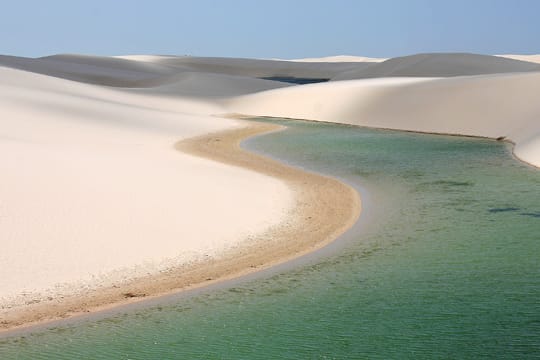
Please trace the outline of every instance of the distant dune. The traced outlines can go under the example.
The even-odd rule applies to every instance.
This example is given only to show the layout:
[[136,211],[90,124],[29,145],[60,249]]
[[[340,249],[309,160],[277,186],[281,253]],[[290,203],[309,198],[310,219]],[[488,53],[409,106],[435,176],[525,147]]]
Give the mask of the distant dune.
[[267,77],[289,77],[308,78],[329,79],[344,71],[357,70],[373,65],[371,62],[324,62],[320,63],[287,61],[285,60],[270,60],[235,58],[202,57],[180,56],[182,57],[163,56],[157,56],[149,57],[145,56],[131,55],[122,58],[149,62],[156,64],[184,68],[188,68],[193,71],[262,78]]
[[185,71],[178,74],[170,78],[165,84],[152,87],[147,87],[132,90],[143,93],[174,97],[185,96],[207,98],[239,95],[253,93],[266,90],[290,86],[292,85],[288,83],[241,76],[235,76],[223,74]]
[[[540,64],[533,62],[538,57],[532,56],[507,56],[531,61],[514,60],[507,57],[472,54],[420,54],[389,59],[376,62],[369,58],[354,57],[354,58],[340,56],[316,59],[282,60],[268,60],[233,58],[209,58],[185,56],[133,55],[118,57],[108,57],[81,55],[57,55],[35,59],[9,56],[0,56],[0,65],[77,81],[119,87],[138,87],[145,88],[173,84],[180,79],[174,76],[185,73],[197,73],[218,74],[241,77],[236,80],[241,82],[243,78],[301,78],[343,80],[385,77],[445,77],[540,71]],[[276,84],[259,82],[262,90],[273,88]],[[252,80],[245,89],[259,89]]]
[[495,55],[497,56],[511,59],[523,61],[536,63],[540,63],[540,54],[536,55],[520,55],[507,54],[503,55]]
[[159,85],[167,81],[168,77],[178,72],[178,69],[169,68],[165,66],[149,63],[145,63],[107,57],[76,55],[57,55],[37,59],[9,56],[0,56],[0,66],[8,67],[61,78],[82,82],[101,85],[121,87],[143,87]]
[[37,59],[9,56],[0,56],[0,66],[8,67],[85,83],[115,87],[150,89],[149,92],[164,95],[174,96],[178,95],[211,97],[216,96],[228,96],[249,93],[287,86],[289,84],[243,76],[232,76],[214,73],[195,72],[187,67],[162,65],[149,62],[107,57],[82,55],[56,55]]
[[441,77],[466,76],[488,74],[521,72],[540,71],[540,65],[533,63],[487,55],[483,55],[462,53],[445,53],[439,54],[436,53],[432,54],[422,54],[393,58],[362,69],[356,69],[343,72],[333,77],[332,80],[342,80],[385,77]]
[[[337,56],[332,56],[316,58],[306,58],[286,60],[284,61],[305,62],[382,62],[388,59],[382,58],[363,57],[359,56],[339,55]],[[277,60],[282,60],[280,59],[274,59]]]

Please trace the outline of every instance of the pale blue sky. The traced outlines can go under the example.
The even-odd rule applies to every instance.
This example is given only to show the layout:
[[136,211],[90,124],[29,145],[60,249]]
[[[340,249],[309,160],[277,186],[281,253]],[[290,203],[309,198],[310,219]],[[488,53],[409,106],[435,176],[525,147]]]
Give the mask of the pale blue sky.
[[27,56],[41,56],[58,53],[78,53],[108,55],[144,53],[213,56],[262,57],[294,58],[346,54],[380,57],[389,57],[422,52],[471,52],[488,54],[505,53],[540,53],[540,0],[374,0],[370,1],[358,0],[221,0],[172,1],[102,0],[87,1],[69,0],[0,0],[0,54]]

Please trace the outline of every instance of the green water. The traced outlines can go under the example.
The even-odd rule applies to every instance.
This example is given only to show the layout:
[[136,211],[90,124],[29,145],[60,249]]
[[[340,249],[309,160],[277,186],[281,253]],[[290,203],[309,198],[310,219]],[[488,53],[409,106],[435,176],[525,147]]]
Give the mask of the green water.
[[371,130],[343,126],[286,121],[288,130],[250,140],[246,146],[311,170],[333,174],[354,184],[361,184],[365,205],[361,222],[331,252],[313,262],[270,276],[238,283],[230,287],[113,316],[109,318],[0,340],[0,359],[69,359],[80,358],[103,359],[263,359],[284,358],[307,359],[415,359],[540,358],[540,172],[513,159],[508,146],[494,141]]

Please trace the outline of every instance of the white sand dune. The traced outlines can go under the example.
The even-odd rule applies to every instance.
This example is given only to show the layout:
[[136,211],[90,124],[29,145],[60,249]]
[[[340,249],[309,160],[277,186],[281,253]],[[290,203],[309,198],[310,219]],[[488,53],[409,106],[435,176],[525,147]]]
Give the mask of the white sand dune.
[[127,87],[138,87],[158,85],[166,82],[169,76],[179,72],[181,69],[168,67],[155,64],[95,56],[71,55],[58,55],[49,57],[35,59],[29,58],[9,56],[0,56],[0,66],[4,66],[51,76],[83,82],[101,85]]
[[0,56],[0,66],[8,67],[85,83],[116,87],[140,89],[139,93],[153,93],[161,95],[191,95],[204,97],[229,96],[249,93],[281,87],[290,86],[286,83],[243,76],[236,76],[212,73],[192,72],[188,67],[159,65],[150,62],[98,56],[80,55],[56,55],[37,59],[9,56]]
[[231,99],[224,102],[229,111],[249,115],[284,117],[335,122],[382,128],[427,132],[481,136],[494,138],[505,137],[516,143],[515,154],[524,161],[540,166],[540,104],[537,100],[537,95],[540,91],[540,73],[494,75],[448,78],[390,78],[343,81],[315,84],[273,90]]
[[183,96],[206,98],[241,95],[253,93],[266,90],[291,86],[292,85],[285,82],[281,82],[241,76],[235,76],[223,74],[196,72],[189,72],[185,71],[169,79],[166,84],[152,87],[145,87],[137,89],[130,89],[134,92],[174,97]]
[[[363,61],[359,58],[354,58],[347,62],[348,57],[305,59],[300,61],[180,56],[132,55],[117,57],[106,57],[82,55],[57,55],[35,59],[4,56],[0,56],[0,65],[83,82],[119,87],[141,87],[146,88],[174,84],[181,74],[180,80],[197,73],[216,74],[241,77],[233,81],[245,81],[246,77],[255,78],[301,78],[343,80],[366,78],[395,77],[446,77],[504,73],[540,71],[540,64],[497,56],[460,53],[420,54],[394,58],[379,62]],[[260,82],[260,87],[254,86],[253,78],[246,86],[246,91],[253,89],[255,91],[269,89],[278,85]],[[220,81],[216,76],[215,81]]]
[[331,79],[336,80],[342,80],[385,77],[445,77],[518,72],[540,71],[540,65],[533,63],[493,56],[464,53],[427,53],[393,58],[373,65],[363,69],[358,69],[342,72]]
[[192,71],[262,78],[287,77],[329,79],[345,71],[358,70],[366,68],[373,65],[373,62],[325,62],[321,63],[317,62],[299,62],[283,60],[271,60],[236,58],[204,57],[180,56],[155,56],[130,55],[120,57],[124,59],[168,66],[179,67],[183,69],[188,68]]
[[[307,119],[404,130],[506,138],[515,142],[515,154],[523,160],[540,167],[540,73],[538,64],[491,56],[464,54],[422,54],[375,63],[348,59],[288,61],[137,55],[114,57],[59,55],[36,59],[0,56],[0,239],[0,299],[16,298],[26,292],[49,293],[93,284],[111,282],[219,253],[242,242],[247,235],[262,231],[282,220],[294,202],[292,192],[280,181],[253,172],[185,155],[173,148],[177,140],[239,126],[237,121],[212,115],[227,113]],[[309,85],[292,85],[259,78],[278,77],[329,79],[336,81]],[[376,79],[342,80],[357,77],[380,77]]]
[[517,60],[535,63],[540,63],[540,54],[530,55],[507,54],[506,54],[502,55],[494,55],[497,56],[512,59]]
[[[172,99],[141,95],[0,67],[0,154],[0,240],[3,248],[0,254],[0,298],[11,298],[24,292],[47,292],[61,284],[87,283],[93,280],[116,281],[123,276],[139,275],[206,256],[213,256],[237,244],[247,236],[281,220],[291,203],[291,192],[282,182],[253,172],[185,155],[174,149],[174,144],[181,139],[237,126],[235,121],[207,116],[219,110],[216,106],[193,100]],[[111,274],[122,269],[130,271]]]
[[274,59],[276,60],[280,60],[298,62],[381,62],[387,60],[386,58],[377,58],[357,56],[343,55],[338,55],[336,56],[331,56],[316,58],[308,58],[292,59],[288,60],[284,59]]

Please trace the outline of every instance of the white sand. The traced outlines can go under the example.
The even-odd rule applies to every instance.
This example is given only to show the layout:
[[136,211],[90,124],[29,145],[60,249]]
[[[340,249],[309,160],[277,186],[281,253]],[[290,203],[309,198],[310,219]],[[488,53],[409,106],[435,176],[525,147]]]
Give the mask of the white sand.
[[447,77],[520,72],[540,71],[540,65],[528,62],[494,56],[464,53],[426,53],[393,58],[379,63],[375,63],[365,68],[355,69],[341,72],[332,78],[334,80],[344,80],[368,78],[391,77]]
[[[515,142],[515,154],[525,161],[540,167],[540,72],[535,72],[538,65],[498,57],[466,54],[421,54],[377,63],[342,58],[294,61],[155,56],[130,56],[111,58],[94,56],[62,55],[38,59],[0,57],[0,88],[0,296],[4,302],[28,292],[51,293],[111,282],[209,256],[217,256],[226,249],[237,246],[249,235],[260,233],[284,219],[294,202],[291,190],[281,181],[246,170],[186,155],[174,149],[174,144],[182,139],[238,126],[238,122],[212,115],[228,113],[308,119],[396,129],[507,138]],[[253,78],[269,76],[332,78],[338,81],[298,86]],[[342,80],[356,77],[380,77],[366,80]],[[31,294],[18,299],[32,299]]]
[[78,55],[57,55],[48,57],[35,59],[10,56],[0,56],[0,65],[4,66],[67,79],[88,83],[111,86],[144,87],[159,85],[168,81],[170,76],[181,70],[181,69],[164,66],[157,64],[105,57]]
[[540,63],[540,54],[528,55],[508,54],[505,54],[501,55],[495,55],[497,56],[511,59],[523,61],[536,63]]
[[279,77],[288,77],[330,79],[344,72],[351,71],[357,71],[372,66],[377,63],[365,61],[343,62],[345,61],[321,62],[278,60],[262,59],[230,58],[210,57],[172,56],[129,55],[120,57],[122,59],[162,66],[198,72],[231,75],[235,76],[264,78]]
[[292,203],[291,191],[280,181],[249,171],[185,155],[173,148],[179,139],[237,126],[235,121],[210,117],[219,108],[202,102],[138,95],[0,67],[0,171],[1,175],[0,188],[0,298],[12,298],[24,292],[45,292],[65,283],[63,290],[97,279],[110,282],[126,276],[139,275],[209,255],[214,256],[244,240],[246,236],[263,230],[281,220]]
[[[338,55],[336,56],[331,56],[315,58],[305,58],[286,60],[284,61],[303,62],[381,62],[387,60],[386,58],[378,58],[358,56],[344,55]],[[278,60],[284,60],[282,59],[275,59]]]

